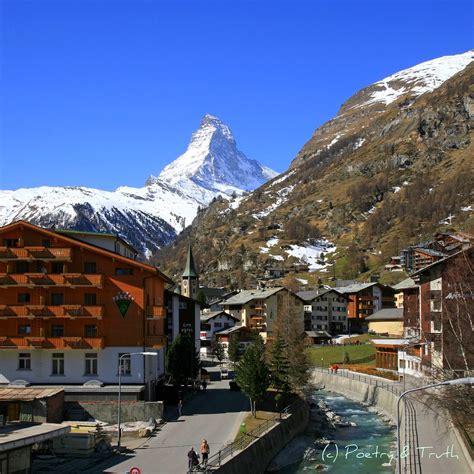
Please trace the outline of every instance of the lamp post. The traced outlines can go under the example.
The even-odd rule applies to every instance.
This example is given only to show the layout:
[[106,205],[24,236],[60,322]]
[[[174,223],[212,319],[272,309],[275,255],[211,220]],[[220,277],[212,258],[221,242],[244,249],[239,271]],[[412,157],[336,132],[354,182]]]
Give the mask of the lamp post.
[[[125,353],[119,356],[119,374],[118,372],[119,380],[118,403],[118,411],[117,415],[118,425],[118,435],[117,448],[119,449],[121,446],[121,385],[122,363],[122,359],[125,357],[130,357],[134,355],[153,356],[157,357],[159,355],[154,352],[136,352],[132,353]],[[145,378],[145,373],[144,376]]]
[[401,474],[400,451],[400,403],[403,397],[409,393],[424,390],[431,388],[440,386],[453,385],[458,385],[462,384],[467,385],[474,385],[474,377],[468,377],[462,378],[449,380],[433,384],[426,385],[405,391],[399,396],[397,403],[397,452],[398,474]]

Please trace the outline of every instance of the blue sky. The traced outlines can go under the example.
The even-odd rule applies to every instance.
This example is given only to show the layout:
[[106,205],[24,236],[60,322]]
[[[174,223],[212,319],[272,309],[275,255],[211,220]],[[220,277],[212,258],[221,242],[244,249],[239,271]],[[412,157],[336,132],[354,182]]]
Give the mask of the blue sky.
[[283,171],[318,126],[334,116],[341,104],[357,90],[396,71],[439,56],[463,52],[473,47],[473,9],[471,1],[407,0],[258,0],[254,1],[220,0],[161,1],[157,0],[1,0],[0,5],[0,188],[5,189],[43,185],[82,185],[111,190],[120,185],[142,186],[149,174],[158,174],[164,166],[184,151],[191,135],[206,112],[217,115],[231,127],[241,151],[279,171]]

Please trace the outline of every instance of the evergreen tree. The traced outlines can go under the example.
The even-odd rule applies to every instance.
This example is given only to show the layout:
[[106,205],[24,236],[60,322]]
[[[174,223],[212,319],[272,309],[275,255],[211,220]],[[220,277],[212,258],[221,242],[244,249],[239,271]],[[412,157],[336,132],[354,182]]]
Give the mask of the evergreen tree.
[[271,384],[278,392],[276,397],[277,403],[277,408],[282,395],[289,392],[289,372],[290,366],[288,358],[288,346],[281,335],[278,333],[270,348],[270,354],[269,367]]
[[213,351],[213,355],[218,359],[219,363],[223,363],[222,362],[225,358],[225,350],[223,346],[220,342],[216,342],[216,344]]
[[236,334],[232,334],[230,337],[229,341],[228,350],[228,356],[229,360],[233,363],[234,371],[235,369],[236,363],[238,362],[240,358],[239,339]]
[[248,346],[243,356],[238,365],[237,369],[236,380],[242,391],[249,397],[252,415],[256,418],[256,402],[264,396],[269,386],[269,371],[264,359],[265,351],[263,341],[259,335],[254,342]]
[[196,379],[200,368],[200,359],[199,354],[195,348],[194,342],[189,334],[178,334],[178,335],[169,347],[166,358],[166,368],[167,374],[175,385],[180,385],[185,383],[187,379]]
[[310,366],[306,351],[305,334],[291,334],[288,340],[289,384],[292,391],[299,391],[308,383],[310,374]]

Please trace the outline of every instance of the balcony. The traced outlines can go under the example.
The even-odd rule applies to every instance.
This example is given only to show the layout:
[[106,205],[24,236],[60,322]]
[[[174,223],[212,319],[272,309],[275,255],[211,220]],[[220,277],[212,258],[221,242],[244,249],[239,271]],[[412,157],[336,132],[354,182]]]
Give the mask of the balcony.
[[10,274],[2,273],[0,276],[0,287],[6,288],[11,287],[24,287],[33,288],[37,287],[48,288],[68,287],[72,288],[79,287],[95,287],[102,288],[103,284],[103,275],[99,274],[86,274],[74,273],[52,274],[35,273],[15,274]]
[[33,261],[38,260],[42,261],[46,260],[57,261],[71,261],[72,257],[72,248],[52,248],[39,246],[37,247],[24,247],[20,248],[0,247],[0,261]]
[[145,344],[147,347],[158,348],[164,347],[166,344],[167,337],[163,335],[164,336],[146,336],[145,340]]
[[88,338],[82,337],[63,337],[55,338],[28,336],[21,337],[21,336],[10,337],[0,337],[0,349],[82,349],[103,349],[105,340],[103,337]]
[[146,314],[147,318],[163,318],[166,316],[165,307],[163,306],[158,306],[154,305],[156,306],[147,306],[146,309]]
[[73,319],[77,317],[95,318],[99,319],[103,318],[104,310],[103,306],[64,305],[58,306],[34,305],[0,305],[0,318],[17,317],[24,317],[31,318],[35,317],[42,318],[60,317]]

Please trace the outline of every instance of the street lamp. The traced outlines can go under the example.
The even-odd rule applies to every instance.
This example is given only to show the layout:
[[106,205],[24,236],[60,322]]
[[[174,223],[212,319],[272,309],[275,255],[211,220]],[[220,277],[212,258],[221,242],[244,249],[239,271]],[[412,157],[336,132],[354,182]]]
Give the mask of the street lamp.
[[120,448],[121,444],[121,385],[122,363],[122,357],[130,357],[134,355],[153,356],[157,357],[159,355],[154,352],[135,352],[133,353],[125,353],[119,356],[119,380],[118,403],[118,412],[117,416],[118,422],[118,437],[117,448]]
[[462,378],[449,380],[433,384],[423,386],[408,390],[403,392],[399,397],[397,403],[397,452],[398,474],[401,474],[400,451],[400,402],[404,396],[410,393],[418,391],[424,390],[435,387],[449,385],[458,385],[462,384],[469,385],[474,385],[474,377],[468,377]]

